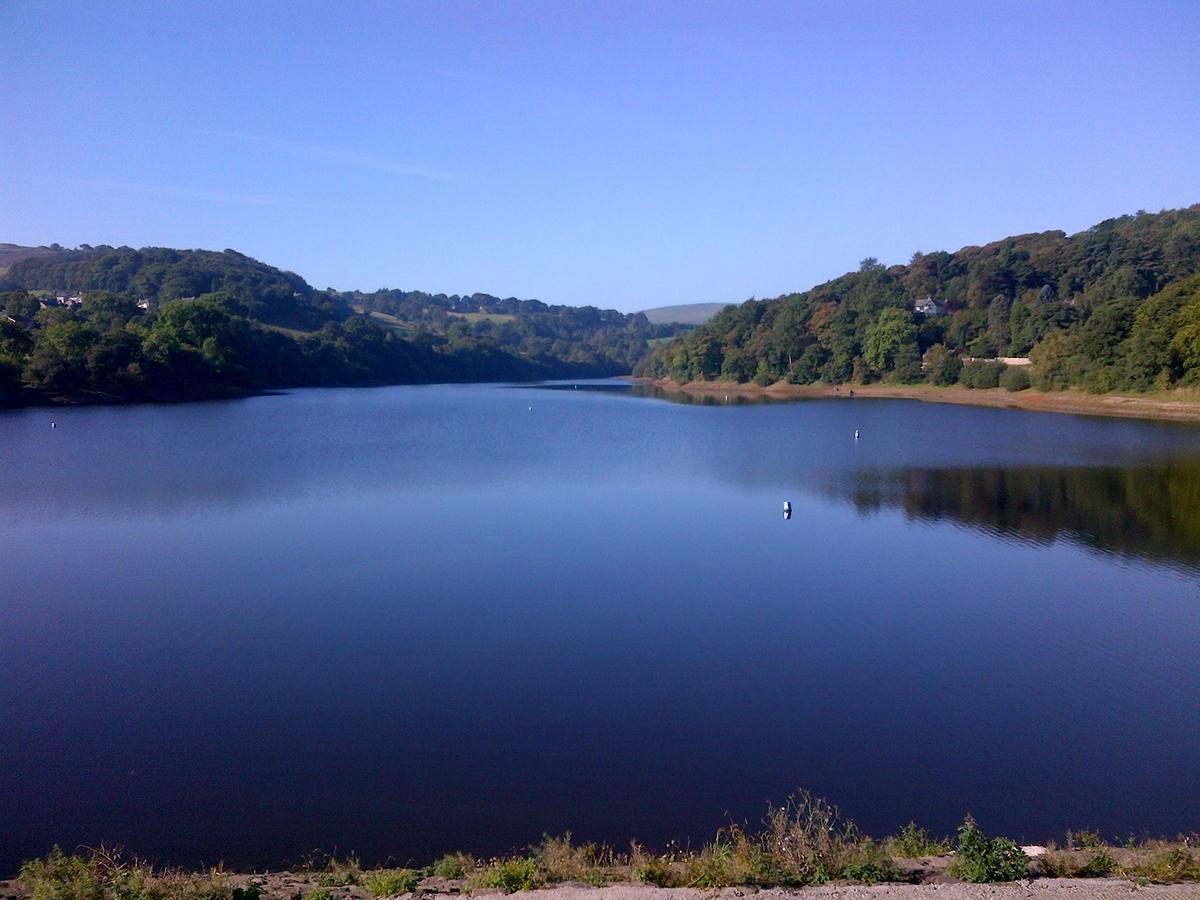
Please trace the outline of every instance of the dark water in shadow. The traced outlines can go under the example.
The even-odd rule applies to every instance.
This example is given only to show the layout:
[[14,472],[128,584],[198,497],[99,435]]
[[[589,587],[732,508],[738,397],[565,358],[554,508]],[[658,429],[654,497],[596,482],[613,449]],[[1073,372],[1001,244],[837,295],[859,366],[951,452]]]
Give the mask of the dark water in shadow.
[[23,411],[1,414],[0,573],[0,872],[50,847],[116,841],[163,860],[264,866],[296,861],[317,847],[422,863],[449,849],[495,852],[570,828],[581,840],[702,841],[729,818],[752,820],[798,785],[828,795],[870,832],[885,834],[912,818],[949,832],[969,809],[988,828],[1039,841],[1072,826],[1125,833],[1195,830],[1200,781],[1200,581],[1200,430],[1183,426],[888,401],[685,405],[571,384],[560,390],[482,386],[333,390],[192,406]]

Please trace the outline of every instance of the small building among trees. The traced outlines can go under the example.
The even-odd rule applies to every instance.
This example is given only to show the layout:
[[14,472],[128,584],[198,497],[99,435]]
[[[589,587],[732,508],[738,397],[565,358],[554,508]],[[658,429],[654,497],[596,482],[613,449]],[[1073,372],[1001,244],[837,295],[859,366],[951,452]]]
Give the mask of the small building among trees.
[[939,316],[945,314],[945,305],[936,299],[931,294],[924,299],[917,301],[913,308],[913,312],[928,316]]

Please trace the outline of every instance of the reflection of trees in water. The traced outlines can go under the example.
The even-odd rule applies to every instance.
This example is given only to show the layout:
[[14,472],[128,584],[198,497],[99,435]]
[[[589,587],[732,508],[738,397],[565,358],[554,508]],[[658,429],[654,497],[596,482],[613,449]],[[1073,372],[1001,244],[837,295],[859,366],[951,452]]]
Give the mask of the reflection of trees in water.
[[887,507],[902,508],[909,517],[925,520],[947,519],[1004,537],[1036,542],[1068,539],[1108,553],[1194,565],[1200,561],[1200,464],[1179,464],[1141,468],[1023,468],[905,469],[893,472],[859,473],[850,477],[849,498],[861,512]]
[[692,405],[718,406],[763,404],[789,402],[790,398],[778,398],[755,394],[751,395],[734,393],[730,394],[693,394],[682,391],[666,390],[656,385],[644,383],[634,383],[628,387],[628,393],[633,396],[665,400],[676,403]]

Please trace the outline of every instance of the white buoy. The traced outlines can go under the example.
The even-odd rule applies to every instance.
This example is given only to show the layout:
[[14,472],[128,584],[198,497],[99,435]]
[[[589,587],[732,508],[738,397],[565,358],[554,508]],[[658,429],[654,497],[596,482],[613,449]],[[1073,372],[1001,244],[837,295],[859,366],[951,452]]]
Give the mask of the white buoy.
[[854,429],[854,437],[856,440],[860,438],[860,433],[858,429]]
[[51,423],[51,427],[52,429],[56,428],[56,423],[54,422]]
[[528,409],[530,413],[531,412],[533,411],[533,407],[531,406],[530,405]]
[[791,518],[792,509],[790,501],[785,500],[783,504],[783,516],[785,520]]

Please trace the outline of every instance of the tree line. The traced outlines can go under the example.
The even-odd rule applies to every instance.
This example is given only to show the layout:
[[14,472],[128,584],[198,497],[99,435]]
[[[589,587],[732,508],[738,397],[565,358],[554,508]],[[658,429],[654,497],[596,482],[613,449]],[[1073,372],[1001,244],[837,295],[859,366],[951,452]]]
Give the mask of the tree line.
[[[1163,389],[1200,380],[1200,204],[1183,209],[1118,217],[1071,236],[1059,231],[1023,235],[955,252],[915,253],[908,264],[886,267],[869,257],[854,271],[802,293],[728,307],[705,325],[651,353],[637,368],[637,374],[683,382],[715,379],[769,384],[783,380],[795,384],[887,381],[993,387],[1060,389],[1076,386],[1093,392]],[[1003,364],[969,360],[1027,356],[1033,361],[1027,371],[1006,371]],[[916,302],[930,296],[939,302],[934,312],[916,312]]]
[[549,366],[567,364],[576,373],[603,375],[629,374],[646,354],[650,342],[674,336],[686,330],[686,325],[651,323],[642,313],[624,314],[615,310],[547,304],[537,300],[504,299],[481,293],[462,295],[429,294],[421,291],[382,290],[374,292],[330,292],[331,296],[354,309],[369,313],[382,313],[396,320],[397,326],[411,334],[430,332],[444,336],[452,348],[486,343],[516,355]]
[[[301,278],[231,250],[221,252],[154,248],[83,247],[73,249],[41,248],[13,262],[0,280],[0,403],[11,405],[58,400],[170,400],[229,395],[268,388],[464,381],[498,381],[627,374],[646,351],[649,341],[677,333],[678,326],[653,326],[641,315],[474,295],[469,298],[387,290],[369,294],[316,291]],[[81,302],[59,303],[56,293],[83,297]]]

